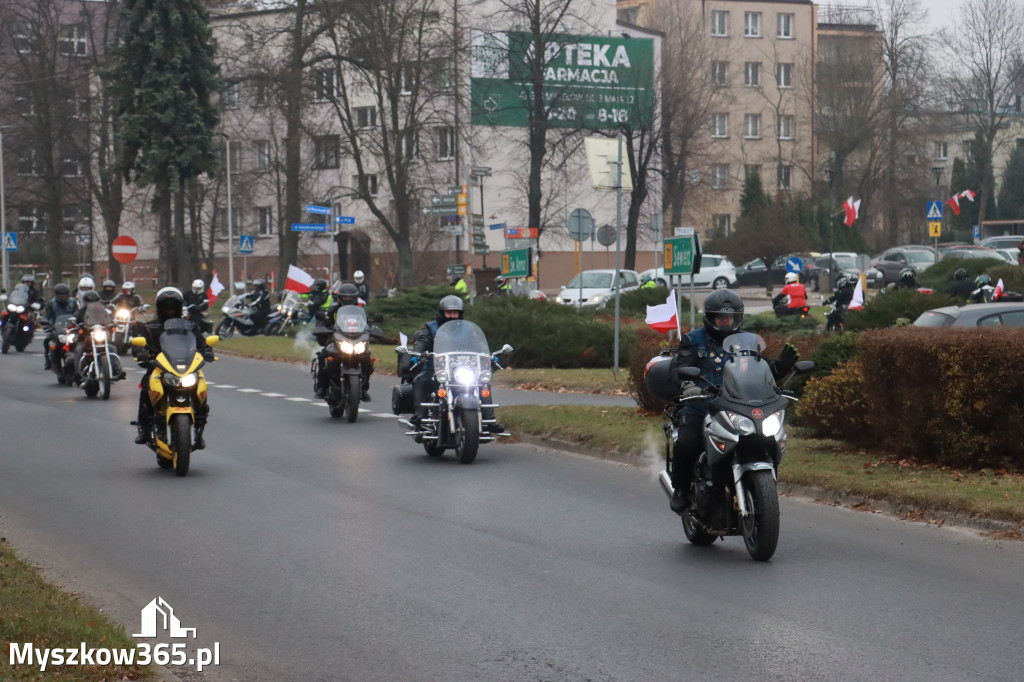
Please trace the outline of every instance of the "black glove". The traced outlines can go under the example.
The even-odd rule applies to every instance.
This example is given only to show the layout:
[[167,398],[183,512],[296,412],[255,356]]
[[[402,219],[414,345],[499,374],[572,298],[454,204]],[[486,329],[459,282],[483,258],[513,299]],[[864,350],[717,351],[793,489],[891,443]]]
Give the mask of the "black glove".
[[799,359],[800,355],[798,349],[790,343],[786,343],[775,362],[776,373],[781,376],[789,373],[793,368],[795,364]]
[[203,358],[207,362],[212,362],[215,360],[215,356],[214,352],[211,348],[207,348],[202,351]]
[[138,347],[134,347],[132,350],[132,354],[136,361],[141,364],[148,363],[150,358],[148,351],[144,348]]

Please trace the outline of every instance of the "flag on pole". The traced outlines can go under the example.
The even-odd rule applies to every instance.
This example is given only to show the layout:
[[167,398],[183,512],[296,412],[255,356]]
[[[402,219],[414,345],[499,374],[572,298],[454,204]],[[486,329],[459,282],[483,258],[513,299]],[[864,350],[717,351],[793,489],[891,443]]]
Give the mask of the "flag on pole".
[[859,216],[859,208],[861,204],[861,200],[859,199],[855,201],[851,195],[843,205],[846,214],[845,219],[845,223],[848,227],[852,227],[855,221]]
[[863,309],[864,307],[864,294],[862,284],[862,278],[858,277],[856,286],[855,287],[849,307],[850,310]]
[[213,275],[208,289],[207,296],[211,307],[213,305],[220,292],[224,290],[224,287],[219,280],[216,271],[213,271]]
[[956,194],[947,201],[955,215],[960,215],[960,199],[963,198],[973,202],[976,195],[972,190],[967,189]]
[[400,345],[404,347],[408,347],[408,337],[404,333],[400,332],[399,336],[400,338]]
[[1002,278],[1000,278],[997,283],[993,295],[993,300],[994,302],[999,300],[1004,290],[1004,284]]
[[290,264],[286,278],[285,289],[291,291],[298,293],[307,293],[314,281],[313,277],[303,270]]
[[667,298],[666,303],[653,306],[646,306],[646,323],[652,328],[661,333],[666,333],[673,329],[679,330],[678,315],[678,309],[674,290],[672,290]]

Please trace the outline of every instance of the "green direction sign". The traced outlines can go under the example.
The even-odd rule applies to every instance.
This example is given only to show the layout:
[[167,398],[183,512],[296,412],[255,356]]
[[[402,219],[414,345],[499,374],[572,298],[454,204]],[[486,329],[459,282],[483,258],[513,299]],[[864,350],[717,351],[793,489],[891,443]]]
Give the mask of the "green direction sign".
[[666,274],[691,274],[694,262],[694,244],[692,236],[665,238],[663,251]]
[[549,37],[543,58],[536,58],[531,34],[524,32],[496,32],[474,31],[472,38],[471,108],[473,125],[528,127],[529,119],[526,105],[532,98],[531,69],[540,67],[543,77],[543,95],[549,126],[598,130],[614,129],[626,124],[638,127],[653,117],[653,41],[649,39],[555,34]]
[[503,277],[510,278],[525,278],[531,275],[532,264],[531,249],[527,248],[501,252],[501,273]]

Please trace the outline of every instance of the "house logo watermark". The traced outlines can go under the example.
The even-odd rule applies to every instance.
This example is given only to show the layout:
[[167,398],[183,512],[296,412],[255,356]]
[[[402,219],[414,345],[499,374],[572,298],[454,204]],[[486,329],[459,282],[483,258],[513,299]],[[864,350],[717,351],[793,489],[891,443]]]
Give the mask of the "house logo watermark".
[[164,631],[170,638],[187,638],[190,633],[192,638],[196,639],[196,628],[182,628],[180,621],[174,614],[173,608],[159,595],[141,610],[141,633],[132,634],[137,638],[145,638],[156,637],[160,631]]

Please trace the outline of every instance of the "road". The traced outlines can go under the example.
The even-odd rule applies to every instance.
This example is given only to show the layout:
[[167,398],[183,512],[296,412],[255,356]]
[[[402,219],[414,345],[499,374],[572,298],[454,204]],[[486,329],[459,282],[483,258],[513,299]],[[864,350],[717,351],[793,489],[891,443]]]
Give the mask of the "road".
[[485,445],[471,467],[449,457],[427,458],[387,412],[391,378],[376,377],[370,402],[356,424],[339,423],[311,398],[306,368],[225,357],[209,368],[212,411],[205,450],[196,454],[186,479],[158,469],[149,450],[132,444],[138,372],[115,386],[108,403],[58,385],[41,370],[38,341],[25,353],[0,356],[0,534],[70,589],[81,593],[137,633],[141,608],[160,595],[185,626],[197,628],[196,646],[220,645],[221,665],[189,679],[220,680],[511,680],[1019,680],[1024,661],[1020,632],[1024,569],[1023,543],[985,540],[968,531],[918,524],[785,498],[780,548],[771,563],[752,562],[737,537],[704,549],[688,545],[651,471],[520,445]]

